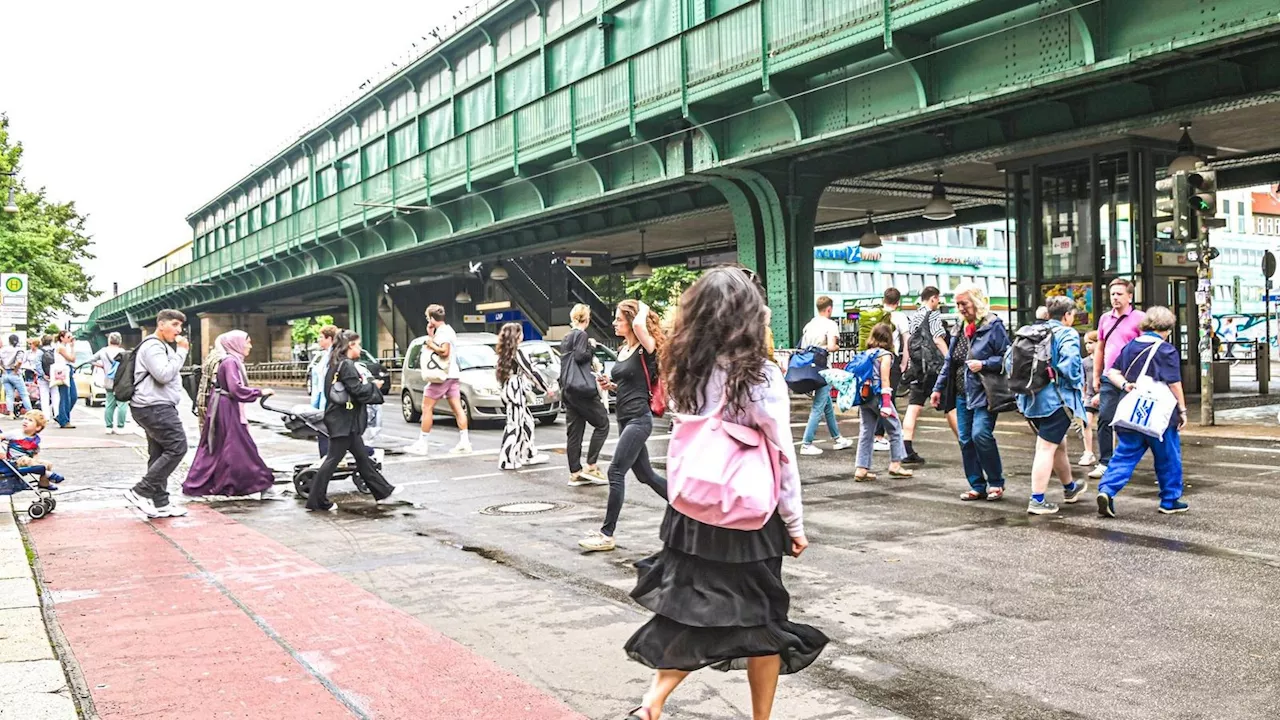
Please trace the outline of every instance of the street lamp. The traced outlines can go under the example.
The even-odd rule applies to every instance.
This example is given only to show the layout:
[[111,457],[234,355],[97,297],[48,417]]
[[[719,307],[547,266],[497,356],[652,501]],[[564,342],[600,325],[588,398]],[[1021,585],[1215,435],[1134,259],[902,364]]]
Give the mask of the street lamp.
[[1177,145],[1178,154],[1168,167],[1168,173],[1172,175],[1180,172],[1190,173],[1195,172],[1199,164],[1204,161],[1196,152],[1195,145],[1189,133],[1191,125],[1189,122],[1182,125],[1183,133]]
[[632,278],[648,278],[652,276],[653,272],[652,266],[648,263],[645,251],[645,229],[641,228],[639,231],[641,250],[640,255],[636,264],[630,273]]
[[859,244],[863,249],[877,248],[882,246],[882,240],[875,228],[872,210],[867,210],[867,222],[866,229],[860,238]]
[[[12,180],[8,190],[8,199],[2,211],[11,214],[16,214],[20,209],[16,203],[16,188]],[[5,172],[0,174],[9,177],[15,177],[17,172]]]

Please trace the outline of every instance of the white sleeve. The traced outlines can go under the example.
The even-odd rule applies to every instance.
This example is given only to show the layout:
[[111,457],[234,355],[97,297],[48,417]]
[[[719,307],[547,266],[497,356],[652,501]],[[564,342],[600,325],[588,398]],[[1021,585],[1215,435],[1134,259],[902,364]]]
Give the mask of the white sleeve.
[[790,397],[780,369],[771,363],[765,363],[766,385],[763,398],[753,406],[754,421],[781,450],[782,455],[780,495],[778,511],[786,525],[790,536],[795,537],[804,535],[801,485],[796,456],[790,425]]

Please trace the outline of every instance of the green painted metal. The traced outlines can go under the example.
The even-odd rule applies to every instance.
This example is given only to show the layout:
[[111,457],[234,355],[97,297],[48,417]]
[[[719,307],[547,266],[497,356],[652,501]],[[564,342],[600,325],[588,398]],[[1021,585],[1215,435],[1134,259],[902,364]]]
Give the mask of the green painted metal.
[[[198,283],[235,290],[221,280],[266,263],[277,266],[276,284],[295,277],[277,268],[285,258],[333,264],[319,244],[392,216],[359,203],[429,204],[441,209],[417,214],[415,246],[460,243],[478,233],[503,233],[516,218],[529,223],[541,212],[584,211],[636,193],[786,156],[862,146],[847,168],[870,171],[1049,135],[1251,93],[1271,92],[1278,84],[1273,66],[1238,59],[1198,64],[1186,58],[1280,32],[1273,1],[1237,0],[1172,5],[1158,0],[764,0],[705,3],[702,8],[675,0],[635,0],[603,7],[615,23],[598,23],[595,11],[541,37],[536,48],[505,60],[457,90],[451,80],[387,132],[372,132],[338,160],[317,161],[317,152],[358,118],[385,108],[404,87],[425,88],[425,69],[455,68],[454,43],[384,84],[191,218],[193,227],[270,173],[290,164],[299,169],[287,184],[252,208],[236,206],[222,225],[207,221],[195,241],[200,256],[188,266],[103,303],[89,320],[117,327],[128,312],[175,297],[173,288]],[[629,137],[660,136],[683,116],[713,123],[696,138],[689,172],[679,142],[655,141],[657,162],[615,159],[564,164],[575,151],[592,158]],[[791,277],[796,273],[774,242],[793,243],[794,230],[784,227],[780,235],[763,234],[765,268],[781,261]],[[542,204],[499,186],[516,175],[530,176]],[[485,15],[492,29],[531,4],[510,0]],[[949,147],[913,130],[925,126],[946,126]],[[389,248],[354,261],[367,264],[394,251]],[[222,290],[201,295],[216,302]],[[762,87],[776,94],[755,99]],[[483,199],[460,199],[480,191]]]

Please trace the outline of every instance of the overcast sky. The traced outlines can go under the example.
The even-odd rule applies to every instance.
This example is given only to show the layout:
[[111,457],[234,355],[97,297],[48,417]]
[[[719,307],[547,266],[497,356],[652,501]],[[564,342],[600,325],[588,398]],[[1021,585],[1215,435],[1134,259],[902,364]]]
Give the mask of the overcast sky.
[[192,238],[185,217],[276,153],[369,78],[380,79],[431,29],[471,3],[460,0],[363,0],[359,2],[275,0],[169,3],[44,0],[40,2],[3,2],[0,19],[0,112],[9,115],[11,136],[25,145],[21,174],[29,187],[46,186],[52,199],[75,201],[94,240],[93,285],[108,298],[113,281],[124,291],[142,281],[141,266]]

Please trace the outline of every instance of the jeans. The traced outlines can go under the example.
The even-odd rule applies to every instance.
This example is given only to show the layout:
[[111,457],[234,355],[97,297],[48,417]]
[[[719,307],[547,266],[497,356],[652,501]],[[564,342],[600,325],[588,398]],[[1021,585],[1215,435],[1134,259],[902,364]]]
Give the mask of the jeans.
[[1173,428],[1167,429],[1161,440],[1134,431],[1120,430],[1116,432],[1117,446],[1098,487],[1099,492],[1114,497],[1129,481],[1135,468],[1149,448],[1152,452],[1162,505],[1168,505],[1182,496],[1183,486],[1183,472],[1179,431]]
[[169,505],[168,479],[181,463],[188,448],[187,436],[176,407],[171,405],[132,407],[135,421],[144,431],[148,442],[149,457],[147,471],[133,489],[138,495],[152,500],[157,508]]
[[587,465],[595,465],[609,433],[608,410],[597,395],[583,399],[564,397],[567,428],[567,445],[566,452],[570,473],[579,473],[583,468],[582,459],[582,445],[586,425],[590,424],[593,428],[587,455]]
[[124,428],[127,421],[127,404],[117,400],[113,392],[107,391],[106,395],[104,419],[106,428]]
[[70,423],[72,410],[77,400],[77,391],[74,380],[69,380],[68,384],[57,387],[59,399],[58,411],[54,420],[61,426],[65,426]]
[[860,405],[861,417],[856,467],[866,469],[871,468],[876,433],[882,421],[890,443],[891,462],[900,462],[906,458],[905,446],[902,437],[901,419],[897,417],[882,418],[878,407],[874,407],[869,404]]
[[655,473],[650,464],[646,443],[652,431],[652,416],[646,413],[639,417],[627,420],[618,419],[619,437],[608,472],[609,490],[605,520],[601,530],[604,535],[613,537],[625,497],[625,477],[628,470],[633,470],[637,478],[665,500],[667,499],[667,481]]
[[1109,465],[1112,459],[1115,443],[1115,432],[1111,424],[1113,420],[1121,394],[1118,388],[1104,378],[1100,385],[1100,393],[1098,423],[1098,431],[1099,463],[1103,465]]
[[20,398],[24,409],[27,411],[33,410],[25,381],[21,375],[10,370],[6,370],[2,379],[4,390],[9,402],[10,409],[16,413],[16,410],[14,401]]
[[998,415],[990,413],[985,407],[969,408],[965,396],[959,395],[956,401],[958,432],[964,469],[968,482],[974,491],[984,493],[988,487],[1003,488],[1005,484],[1001,459],[994,434],[994,429]]
[[811,411],[803,438],[803,444],[808,445],[813,443],[820,420],[825,419],[833,440],[841,437],[833,401],[830,395],[830,388],[825,386],[815,392]]
[[310,510],[327,510],[332,506],[327,497],[327,488],[335,470],[349,452],[354,458],[359,475],[366,484],[377,501],[389,496],[393,489],[374,464],[370,454],[361,437],[356,434],[329,438],[328,451],[312,482],[306,506]]

